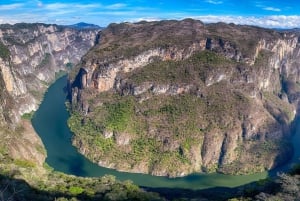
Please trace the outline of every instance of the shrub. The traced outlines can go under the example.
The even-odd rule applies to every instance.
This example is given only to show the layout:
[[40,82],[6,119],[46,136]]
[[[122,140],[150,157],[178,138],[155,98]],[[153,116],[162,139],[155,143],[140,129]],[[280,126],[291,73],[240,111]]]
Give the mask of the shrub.
[[73,195],[75,196],[80,194],[84,191],[83,188],[75,186],[71,186],[69,189],[69,192]]
[[30,120],[32,119],[34,115],[34,111],[32,111],[28,113],[24,113],[22,116],[23,119]]
[[10,56],[10,52],[8,48],[1,42],[0,43],[0,57],[4,60],[8,60]]

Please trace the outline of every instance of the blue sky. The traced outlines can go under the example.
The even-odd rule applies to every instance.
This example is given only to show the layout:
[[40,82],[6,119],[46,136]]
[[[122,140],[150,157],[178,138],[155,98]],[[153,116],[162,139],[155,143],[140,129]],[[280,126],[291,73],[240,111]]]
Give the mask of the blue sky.
[[166,0],[156,0],[151,1],[141,0],[111,0],[95,1],[85,0],[81,1],[65,0],[56,1],[48,0],[30,0],[26,1],[20,0],[1,0],[0,5],[0,24],[7,23],[13,24],[19,22],[36,22],[62,24],[73,24],[79,22],[84,22],[96,24],[102,26],[106,26],[110,23],[115,22],[134,22],[142,20],[181,19],[189,17],[201,20],[208,23],[221,21],[230,23],[255,25],[265,27],[288,28],[300,27],[300,4],[295,0],[256,0],[252,1],[238,0],[180,0],[176,1]]

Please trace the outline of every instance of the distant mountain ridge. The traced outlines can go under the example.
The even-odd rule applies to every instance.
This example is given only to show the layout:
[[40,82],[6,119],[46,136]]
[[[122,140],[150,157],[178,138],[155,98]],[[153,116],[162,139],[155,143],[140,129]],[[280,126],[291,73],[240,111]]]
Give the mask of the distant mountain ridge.
[[80,22],[72,25],[66,25],[69,27],[79,29],[103,29],[103,27],[98,26],[98,25],[86,23],[84,22]]

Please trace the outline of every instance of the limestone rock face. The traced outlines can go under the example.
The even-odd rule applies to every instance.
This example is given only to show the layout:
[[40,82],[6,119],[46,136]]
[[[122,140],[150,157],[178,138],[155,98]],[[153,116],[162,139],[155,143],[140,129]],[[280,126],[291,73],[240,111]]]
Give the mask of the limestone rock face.
[[[80,76],[80,70],[77,76],[84,80],[84,88],[74,84],[71,91],[73,109],[83,113],[82,119],[91,119],[100,129],[106,125],[99,115],[106,114],[105,106],[120,103],[122,99],[130,98],[134,99],[133,113],[132,117],[146,125],[137,132],[124,128],[129,140],[115,138],[116,153],[129,157],[142,138],[150,143],[157,142],[155,152],[169,157],[178,156],[177,170],[170,168],[172,162],[163,157],[140,158],[133,162],[109,158],[98,149],[84,149],[88,155],[101,165],[129,171],[149,173],[157,175],[179,176],[201,171],[218,171],[226,173],[249,173],[274,168],[290,157],[292,151],[287,144],[290,136],[291,123],[299,111],[300,77],[300,45],[299,40],[300,32],[280,32],[254,27],[220,23],[205,25],[199,21],[188,19],[180,21],[169,21],[113,24],[101,32],[101,42],[83,57],[82,66],[87,74]],[[179,101],[187,97],[193,97],[196,102],[193,109],[185,108],[179,111],[171,107],[170,99]],[[194,133],[187,134],[179,129],[191,124],[175,112],[185,114],[183,110],[195,115]],[[108,99],[106,94],[113,94],[120,99]],[[155,104],[162,107],[156,111]],[[190,136],[194,136],[193,140],[187,142]],[[163,115],[168,112],[172,118]],[[143,167],[139,171],[134,167]],[[87,143],[79,146],[88,147]],[[148,111],[145,105],[153,110]]]
[[79,62],[81,58],[95,43],[97,35],[99,30],[93,29],[73,29],[61,26],[40,24],[22,24],[13,25],[0,25],[0,129],[4,129],[0,134],[5,136],[9,156],[15,160],[30,161],[42,166],[45,160],[46,154],[42,143],[39,137],[35,132],[28,120],[20,119],[23,114],[32,112],[36,110],[43,97],[44,93],[48,87],[57,77],[61,70],[67,72]]
[[[61,71],[69,71],[71,67],[76,65],[84,54],[95,44],[97,34],[99,30],[92,29],[90,30],[82,30],[72,29],[54,25],[36,24],[18,24],[14,25],[0,25],[0,42],[9,52],[9,56],[0,59],[0,63],[1,77],[5,83],[2,86],[1,94],[3,90],[13,101],[9,103],[11,105],[9,112],[6,116],[6,120],[14,124],[18,122],[22,114],[36,110],[44,92],[52,81],[54,81],[56,74]],[[7,110],[5,104],[0,106],[3,110]]]

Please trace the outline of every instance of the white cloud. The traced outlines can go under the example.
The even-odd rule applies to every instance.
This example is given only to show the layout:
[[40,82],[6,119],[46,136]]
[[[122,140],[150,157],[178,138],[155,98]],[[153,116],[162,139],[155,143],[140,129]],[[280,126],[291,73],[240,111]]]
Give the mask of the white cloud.
[[16,4],[12,4],[0,5],[0,10],[4,11],[5,10],[13,10],[19,8],[20,8],[25,4],[19,3],[14,3]]
[[67,9],[70,10],[74,10],[76,12],[75,8],[76,9],[90,9],[99,8],[103,5],[99,4],[78,4],[62,3],[54,3],[50,4],[45,4],[45,9],[50,10],[54,10],[54,11]]
[[281,10],[281,9],[273,7],[263,7],[264,10],[271,11],[280,12]]
[[193,18],[198,19],[206,23],[223,22],[228,23],[232,23],[246,25],[250,25],[263,27],[272,28],[293,28],[300,27],[300,15],[284,16],[286,15],[276,15],[260,17],[248,16],[250,17],[238,16],[220,16],[208,15],[206,16],[190,16]]
[[[169,15],[172,16],[181,16],[175,19],[179,19],[178,20],[186,18],[191,18],[200,20],[205,23],[215,23],[219,22],[232,23],[242,25],[247,25],[263,27],[268,28],[300,28],[300,15],[292,15],[288,16],[284,15],[275,15],[258,17],[254,16],[234,16],[226,15],[220,16],[214,15],[192,16],[188,16],[186,15],[184,16],[180,14],[172,15],[175,13],[173,13]],[[143,17],[139,18],[134,18],[128,21],[135,22],[142,20],[151,21],[156,20],[156,21],[164,19],[172,19],[172,17],[164,18],[146,17]]]
[[67,14],[74,13],[74,11],[70,9],[62,9],[60,10],[59,8],[59,10],[48,12],[47,15],[49,17],[62,16]]
[[256,2],[256,7],[261,8],[263,10],[269,11],[280,12],[281,10],[282,9],[271,6],[267,6],[265,5],[261,2]]
[[73,4],[75,5],[70,5],[72,9],[72,6],[76,7],[74,8],[85,9],[89,9],[100,8],[103,6],[100,4]]
[[216,4],[222,4],[223,2],[224,1],[210,0],[206,0],[207,3],[218,5]]
[[[106,11],[103,11],[91,12],[86,15],[92,16],[93,15],[105,16],[103,17],[108,16],[119,16],[121,21],[123,20],[121,19],[125,19],[126,22],[126,18],[127,17],[130,16],[138,15],[137,14],[137,12],[133,11],[110,11],[104,10]],[[124,16],[125,16],[127,16],[125,18]]]
[[137,18],[135,18],[130,20],[130,22],[134,22],[145,21],[152,22],[153,21],[157,21],[161,20],[161,19],[153,17],[147,17],[143,18],[144,17],[140,18],[135,19]]
[[114,9],[112,10],[116,9],[120,9],[126,7],[127,5],[123,3],[117,3],[115,4],[109,5],[104,8],[109,9]]
[[[75,15],[79,13],[81,13],[84,15],[86,15],[93,10],[98,8],[102,8],[102,5],[100,4],[86,4],[68,3],[53,3],[49,4],[43,4],[40,8],[42,12],[44,9],[47,14],[46,16],[50,19],[51,18],[57,17],[58,18],[63,18],[61,19],[68,17],[73,18],[69,15],[71,14]],[[61,22],[54,19],[56,24],[57,23]]]
[[53,3],[51,4],[45,4],[45,9],[50,10],[67,9],[66,8],[72,9],[71,8],[69,4],[59,3]]
[[[189,11],[180,13],[172,12],[162,13],[152,8],[138,7],[131,7],[125,4],[118,3],[109,5],[104,5],[96,3],[94,4],[68,3],[53,3],[47,4],[40,0],[33,0],[31,4],[39,6],[34,12],[21,12],[17,9],[17,13],[11,14],[10,9],[25,8],[25,4],[16,4],[0,5],[0,24],[4,23],[33,22],[56,23],[63,24],[72,23],[76,23],[79,19],[88,23],[95,23],[105,27],[108,23],[126,21],[135,22],[143,20],[152,21],[162,19],[174,19],[193,18],[198,19],[206,23],[222,22],[257,26],[271,28],[300,28],[300,15],[279,15],[263,16],[259,17],[255,16],[243,16],[221,15],[191,15]],[[273,7],[266,8],[278,12],[280,11]],[[9,10],[8,15],[1,11]],[[206,0],[208,1],[221,2],[218,0]],[[64,19],[64,22],[57,19]],[[259,8],[263,9],[262,4]]]
[[[17,15],[13,17],[0,17],[0,23],[3,24],[5,23],[12,24],[23,22],[30,23],[32,22],[32,19],[36,19],[37,17],[37,16],[30,14],[20,14],[22,15]],[[43,18],[41,15],[40,20],[44,19]],[[37,20],[36,22],[42,22]]]
[[43,7],[43,3],[41,1],[37,0],[36,2],[38,7]]

